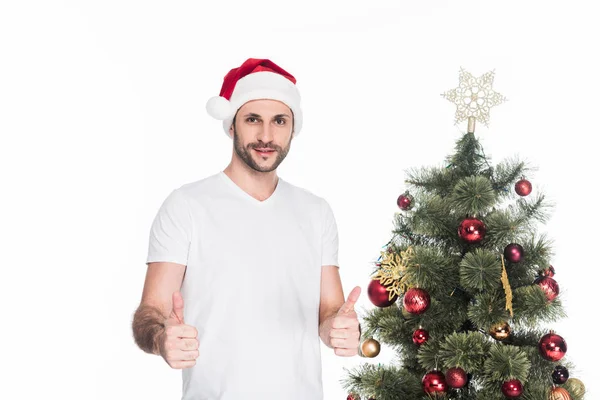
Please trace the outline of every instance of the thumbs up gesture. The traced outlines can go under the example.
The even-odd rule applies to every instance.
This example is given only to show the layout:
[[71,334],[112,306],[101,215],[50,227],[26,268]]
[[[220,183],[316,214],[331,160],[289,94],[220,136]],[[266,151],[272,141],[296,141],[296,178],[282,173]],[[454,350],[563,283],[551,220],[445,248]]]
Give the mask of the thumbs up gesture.
[[358,350],[360,339],[360,331],[358,318],[354,308],[354,306],[358,299],[362,289],[358,285],[350,292],[346,301],[340,308],[337,313],[333,318],[331,329],[329,333],[330,341],[336,355],[350,357],[358,354]]
[[193,326],[184,324],[183,307],[183,300],[180,291],[173,292],[172,303],[172,310],[170,314],[164,322],[165,327],[158,338],[160,354],[169,365],[175,369],[182,369],[194,366],[199,355],[199,343],[197,338],[198,334],[197,329]]

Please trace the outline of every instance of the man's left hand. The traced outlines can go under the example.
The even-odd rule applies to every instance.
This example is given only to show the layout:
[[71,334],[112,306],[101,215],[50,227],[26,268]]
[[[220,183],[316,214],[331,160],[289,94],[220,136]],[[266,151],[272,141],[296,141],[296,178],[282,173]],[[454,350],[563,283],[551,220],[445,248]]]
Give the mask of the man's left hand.
[[333,347],[336,355],[350,357],[358,354],[358,350],[360,339],[360,333],[358,317],[354,309],[354,306],[358,299],[362,289],[358,285],[350,292],[346,301],[340,308],[332,320],[331,329],[329,333],[331,346]]

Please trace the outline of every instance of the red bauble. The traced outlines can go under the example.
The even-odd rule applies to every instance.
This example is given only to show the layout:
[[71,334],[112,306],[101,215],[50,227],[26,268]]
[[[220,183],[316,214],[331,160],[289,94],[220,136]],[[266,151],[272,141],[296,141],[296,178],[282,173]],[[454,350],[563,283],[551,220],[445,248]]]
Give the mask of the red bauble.
[[530,194],[532,190],[532,183],[525,179],[522,179],[515,183],[515,190],[518,195],[522,196],[526,196]]
[[413,342],[418,346],[420,346],[425,343],[426,343],[429,338],[429,334],[427,330],[423,329],[419,329],[415,330],[412,337]]
[[541,356],[546,360],[554,362],[559,360],[563,358],[567,350],[567,345],[565,341],[561,336],[556,334],[551,331],[551,332],[545,335],[539,340],[538,345],[538,349]]
[[553,266],[551,264],[548,268],[541,271],[540,275],[545,276],[551,277],[552,278],[555,274],[555,270]]
[[557,282],[552,278],[548,276],[544,276],[536,281],[537,285],[543,290],[548,301],[552,301],[558,296],[559,292],[559,286]]
[[513,379],[503,383],[501,388],[502,392],[506,397],[513,398],[517,397],[521,395],[523,391],[523,387],[521,382],[517,379]]
[[408,192],[404,192],[406,193],[400,195],[397,200],[397,204],[400,209],[405,210],[403,211],[409,210],[413,207],[413,203],[414,199],[412,195],[411,196]]
[[411,314],[423,314],[429,308],[430,304],[430,297],[427,291],[423,289],[419,288],[410,288],[405,294],[403,299],[403,303],[405,310]]
[[460,223],[458,230],[458,234],[460,238],[469,243],[473,244],[481,242],[484,238],[486,233],[486,227],[484,223],[480,220],[475,218],[466,218]]
[[436,369],[425,374],[422,380],[423,389],[427,394],[446,392],[447,390],[447,385],[444,374]]
[[371,301],[375,306],[382,307],[387,307],[393,304],[397,299],[398,295],[393,295],[391,301],[389,297],[390,292],[387,290],[386,286],[382,285],[379,280],[372,279],[368,287],[368,296]]
[[454,367],[447,370],[445,377],[447,383],[450,387],[458,389],[463,387],[467,384],[468,378],[466,372],[462,368],[458,367]]
[[347,400],[358,400],[358,397],[356,397],[352,394],[350,394],[347,396]]
[[511,243],[505,247],[504,252],[504,257],[508,260],[513,263],[517,263],[521,261],[523,259],[524,255],[524,251],[523,247],[519,244],[515,243]]

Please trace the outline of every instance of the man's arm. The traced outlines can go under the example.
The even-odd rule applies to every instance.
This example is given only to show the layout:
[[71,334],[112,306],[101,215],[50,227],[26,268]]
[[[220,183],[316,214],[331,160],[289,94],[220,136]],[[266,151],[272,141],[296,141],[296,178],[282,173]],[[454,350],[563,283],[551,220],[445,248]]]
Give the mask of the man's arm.
[[319,312],[319,335],[324,344],[333,349],[329,335],[333,318],[336,316],[340,308],[344,303],[344,295],[338,266],[330,265],[322,266],[321,273],[320,305]]
[[186,266],[180,264],[168,262],[150,262],[148,266],[140,305],[134,315],[132,323],[133,336],[136,344],[145,352],[158,355],[159,351],[157,340],[159,336],[165,328],[164,323],[172,307],[172,300],[173,292],[178,291],[181,287],[186,268]]

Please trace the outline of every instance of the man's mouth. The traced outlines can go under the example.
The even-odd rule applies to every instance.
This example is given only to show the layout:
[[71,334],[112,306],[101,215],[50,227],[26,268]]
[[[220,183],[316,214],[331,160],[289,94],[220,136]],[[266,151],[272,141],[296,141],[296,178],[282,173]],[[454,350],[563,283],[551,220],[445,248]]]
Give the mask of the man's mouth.
[[254,150],[258,152],[259,155],[264,156],[268,156],[273,153],[275,152],[275,150],[270,148],[254,148]]

